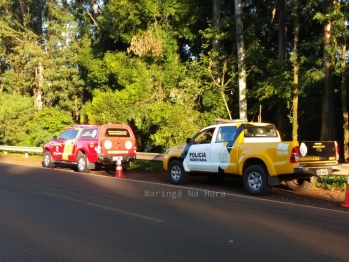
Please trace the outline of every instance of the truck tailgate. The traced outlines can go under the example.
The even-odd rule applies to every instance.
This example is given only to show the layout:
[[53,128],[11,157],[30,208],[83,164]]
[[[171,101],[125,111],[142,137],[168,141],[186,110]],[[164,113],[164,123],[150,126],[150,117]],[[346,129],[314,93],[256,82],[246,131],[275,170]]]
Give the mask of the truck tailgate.
[[321,164],[320,162],[322,162],[322,164],[331,164],[337,163],[337,145],[335,141],[321,141],[323,142],[315,141],[302,141],[304,142],[299,142],[300,150],[300,163],[305,164]]

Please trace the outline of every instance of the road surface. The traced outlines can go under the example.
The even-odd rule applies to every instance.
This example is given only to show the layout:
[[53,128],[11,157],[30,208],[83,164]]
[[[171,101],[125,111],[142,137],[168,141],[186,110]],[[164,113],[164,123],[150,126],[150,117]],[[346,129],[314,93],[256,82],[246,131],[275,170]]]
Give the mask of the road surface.
[[0,163],[0,262],[19,261],[104,261],[297,261],[349,261],[349,213],[264,200],[260,198],[227,194],[223,192],[201,190],[169,185],[158,184],[64,171]]

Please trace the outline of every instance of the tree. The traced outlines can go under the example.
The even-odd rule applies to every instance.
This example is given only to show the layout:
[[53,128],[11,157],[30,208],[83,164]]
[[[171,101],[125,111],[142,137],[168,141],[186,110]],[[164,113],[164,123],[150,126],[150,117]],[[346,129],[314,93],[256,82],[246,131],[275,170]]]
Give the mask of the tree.
[[246,79],[245,56],[245,52],[243,32],[242,11],[242,7],[241,0],[235,0],[235,12],[236,30],[236,34],[237,52],[238,58],[239,80],[239,115],[241,119],[247,119],[247,111],[246,88]]
[[298,52],[300,24],[299,17],[299,0],[295,0],[294,11],[294,24],[295,22],[294,29],[294,40],[293,53],[291,59],[293,66],[293,89],[292,112],[292,137],[293,141],[297,141],[298,139],[298,110],[299,88],[299,71],[300,67],[299,62],[299,56]]
[[[331,28],[332,22],[330,17],[326,16],[326,13],[324,15],[323,29],[324,33],[323,57],[324,77],[324,81],[322,93],[322,113],[321,136],[320,136],[321,140],[335,140],[335,133],[334,110],[333,112],[334,105],[333,82],[332,76],[334,67],[334,57],[332,56],[330,51],[331,47]],[[328,12],[331,7],[331,5],[328,0],[324,0],[324,4],[323,2],[325,12]]]

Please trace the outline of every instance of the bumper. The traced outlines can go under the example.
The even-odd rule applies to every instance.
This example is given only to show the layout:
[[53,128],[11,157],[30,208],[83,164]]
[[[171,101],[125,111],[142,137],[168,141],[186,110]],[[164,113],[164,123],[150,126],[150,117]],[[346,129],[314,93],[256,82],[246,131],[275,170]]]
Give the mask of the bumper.
[[305,177],[315,176],[320,177],[332,174],[335,170],[336,171],[340,170],[340,166],[335,165],[337,166],[330,166],[314,167],[298,166],[294,168],[294,174],[300,176],[307,176]]
[[117,162],[119,158],[120,160],[121,158],[121,163],[127,163],[132,162],[136,160],[136,156],[105,156],[103,157],[99,157],[98,159],[98,163],[103,164],[113,164]]

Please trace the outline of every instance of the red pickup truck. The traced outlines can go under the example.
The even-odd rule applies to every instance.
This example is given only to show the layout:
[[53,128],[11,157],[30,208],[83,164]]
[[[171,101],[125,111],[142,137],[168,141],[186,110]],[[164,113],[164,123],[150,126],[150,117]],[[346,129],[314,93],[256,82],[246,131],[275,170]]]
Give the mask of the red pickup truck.
[[130,126],[122,124],[107,124],[103,125],[76,125],[63,131],[59,136],[54,136],[51,141],[45,144],[43,148],[43,157],[42,166],[48,168],[53,168],[60,164],[70,164],[77,167],[78,172],[88,172],[91,170],[104,165],[114,165],[119,159],[124,166],[136,159],[136,138]]

